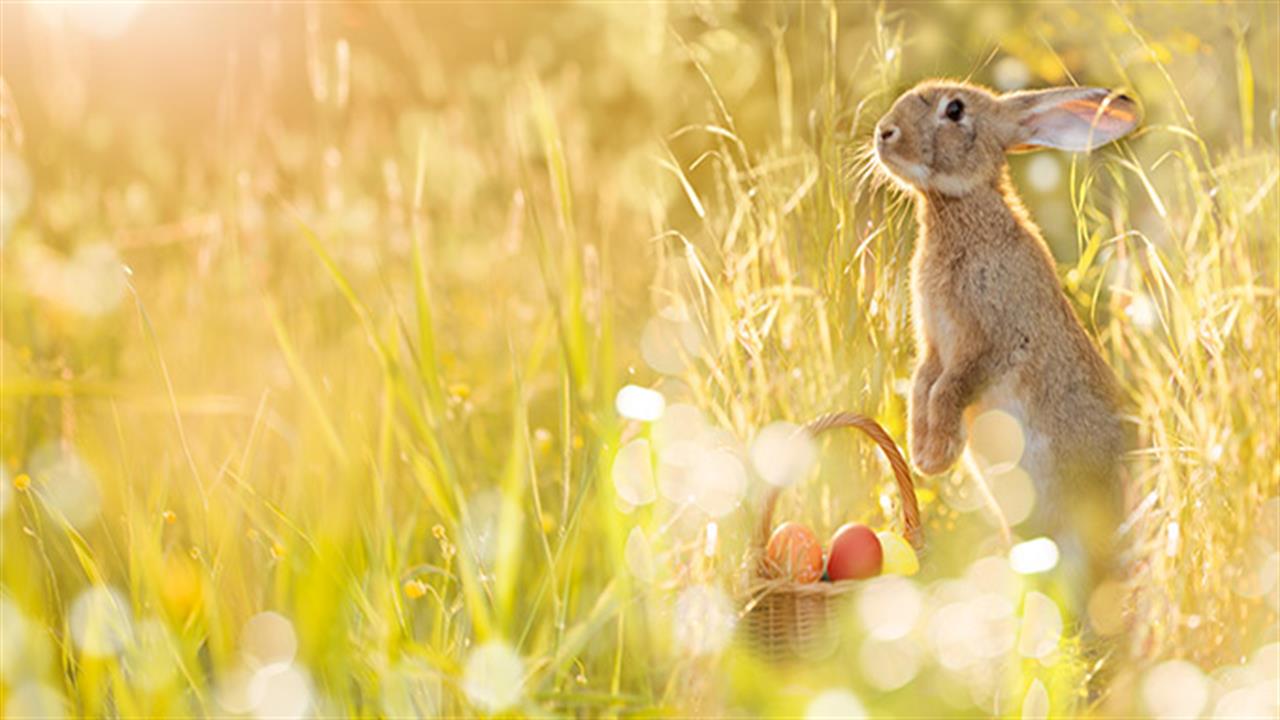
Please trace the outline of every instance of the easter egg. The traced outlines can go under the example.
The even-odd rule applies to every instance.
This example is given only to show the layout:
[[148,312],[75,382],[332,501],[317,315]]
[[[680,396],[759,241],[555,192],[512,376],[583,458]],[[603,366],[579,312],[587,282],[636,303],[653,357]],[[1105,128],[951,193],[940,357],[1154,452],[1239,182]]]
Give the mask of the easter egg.
[[919,569],[919,561],[913,548],[904,538],[896,533],[888,531],[883,531],[876,534],[882,547],[884,557],[882,570],[882,574],[890,574],[908,576],[916,574]]
[[793,522],[784,522],[774,530],[766,547],[766,556],[773,575],[797,582],[806,583],[817,581],[823,575],[823,563],[822,548],[815,534],[806,526]]
[[847,523],[839,528],[831,539],[827,572],[833,581],[870,578],[880,574],[884,557],[881,544],[875,533],[867,526],[855,523]]

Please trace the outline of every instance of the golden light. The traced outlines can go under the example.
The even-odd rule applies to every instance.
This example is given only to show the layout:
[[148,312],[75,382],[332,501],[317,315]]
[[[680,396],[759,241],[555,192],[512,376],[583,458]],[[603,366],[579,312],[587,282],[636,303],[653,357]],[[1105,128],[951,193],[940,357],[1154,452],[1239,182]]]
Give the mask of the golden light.
[[105,39],[117,37],[124,33],[132,23],[144,4],[142,0],[113,0],[98,2],[66,2],[43,0],[34,0],[31,4],[36,16],[54,27],[68,22],[84,33]]

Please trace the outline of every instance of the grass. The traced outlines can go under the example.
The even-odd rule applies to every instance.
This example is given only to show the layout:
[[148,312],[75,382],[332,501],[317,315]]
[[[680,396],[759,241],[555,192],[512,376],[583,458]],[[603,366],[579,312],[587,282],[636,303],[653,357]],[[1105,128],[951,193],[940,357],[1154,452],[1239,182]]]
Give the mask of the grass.
[[[120,37],[102,38],[112,10],[3,5],[4,150],[2,423],[3,543],[0,699],[6,715],[183,716],[754,715],[970,716],[1107,711],[1161,715],[1272,713],[1278,636],[1280,301],[1277,14],[1275,5],[652,4],[612,5],[142,6]],[[732,636],[744,588],[741,567],[764,486],[751,466],[750,441],[766,426],[844,408],[872,414],[901,442],[911,361],[907,277],[914,230],[908,199],[873,178],[864,149],[872,125],[901,89],[936,74],[1034,86],[1077,82],[1129,86],[1147,113],[1138,134],[1090,157],[1048,153],[1014,158],[1013,175],[1059,260],[1064,287],[1124,384],[1132,433],[1134,616],[1102,666],[1111,693],[1101,705],[1081,696],[1094,657],[1079,649],[1080,617],[1035,620],[1063,594],[1054,575],[1013,574],[989,523],[967,503],[964,475],[919,481],[929,546],[915,579],[867,585],[832,632],[842,643],[832,659],[779,668],[760,663]],[[850,518],[894,528],[897,501],[890,473],[866,442],[837,436],[778,511],[826,533]],[[620,417],[614,399],[628,383],[661,391],[667,411],[657,424]],[[614,460],[641,439],[639,491]]]

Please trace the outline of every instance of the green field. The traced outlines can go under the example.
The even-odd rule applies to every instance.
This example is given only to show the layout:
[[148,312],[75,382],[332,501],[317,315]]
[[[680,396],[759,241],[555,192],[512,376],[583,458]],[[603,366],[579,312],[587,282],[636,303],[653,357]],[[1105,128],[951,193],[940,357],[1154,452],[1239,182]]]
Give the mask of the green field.
[[[4,717],[800,716],[947,717],[1095,714],[1166,717],[1274,717],[1280,710],[1280,12],[1276,3],[641,2],[621,3],[155,3],[97,5],[14,2],[0,4],[0,274],[0,706]],[[834,655],[774,666],[743,642],[746,560],[767,483],[794,447],[758,441],[765,428],[848,408],[874,417],[905,446],[906,390],[914,357],[907,272],[916,229],[910,199],[877,174],[868,151],[872,127],[901,91],[931,76],[967,79],[1001,90],[1073,84],[1128,88],[1145,113],[1134,135],[1086,156],[1050,151],[1014,156],[1011,173],[1058,260],[1063,287],[1123,384],[1130,434],[1129,586],[1107,585],[1084,612],[1071,613],[1059,575],[1012,565],[965,472],[917,480],[926,540],[919,575],[872,580],[851,595],[828,630]],[[783,493],[777,516],[809,523],[822,538],[848,519],[899,531],[899,498],[888,466],[865,439],[837,433],[817,447],[819,461]],[[1004,510],[1016,516],[1035,500],[1016,482],[995,489]],[[1108,632],[1081,645],[1085,611]]]

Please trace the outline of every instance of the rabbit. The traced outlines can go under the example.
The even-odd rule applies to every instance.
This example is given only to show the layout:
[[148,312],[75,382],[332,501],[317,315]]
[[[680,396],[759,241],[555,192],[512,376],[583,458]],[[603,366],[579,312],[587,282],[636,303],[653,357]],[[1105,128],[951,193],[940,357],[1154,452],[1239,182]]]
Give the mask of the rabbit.
[[[1117,381],[1061,289],[1051,253],[1010,182],[1006,153],[1044,147],[1086,152],[1128,134],[1138,123],[1138,107],[1128,96],[1093,87],[1070,87],[999,94],[965,82],[924,82],[901,96],[875,127],[874,148],[878,165],[914,197],[919,232],[910,273],[918,355],[909,402],[908,444],[914,466],[926,476],[944,472],[960,458],[972,420],[985,410],[1001,409],[1020,421],[1026,443],[1019,465],[1031,478],[1038,495],[1027,529],[1054,538],[1083,588],[1112,571],[1112,542],[1124,508],[1119,465],[1124,448]],[[979,476],[990,506],[999,514],[989,490]]]

